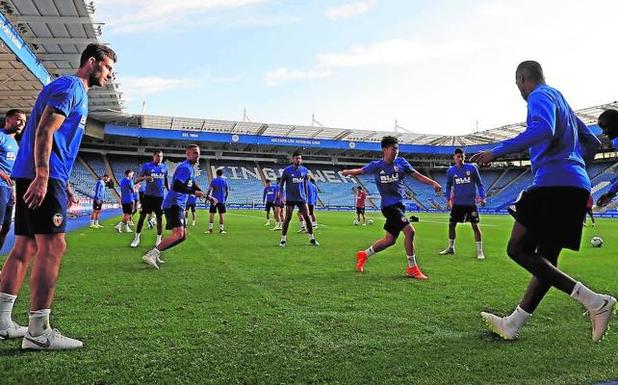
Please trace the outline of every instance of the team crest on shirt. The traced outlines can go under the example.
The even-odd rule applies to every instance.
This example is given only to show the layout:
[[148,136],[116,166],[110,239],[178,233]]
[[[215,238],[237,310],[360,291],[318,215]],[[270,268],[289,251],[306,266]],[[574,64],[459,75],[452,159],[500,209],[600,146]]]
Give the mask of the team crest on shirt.
[[407,223],[408,221],[408,220],[405,215],[402,215],[401,218],[401,222],[403,223]]
[[466,172],[466,176],[470,176],[470,172],[468,169]]
[[59,213],[57,213],[53,216],[52,221],[55,227],[60,227],[62,224],[64,219],[62,215]]
[[395,172],[399,172],[399,166],[394,166],[394,170]]

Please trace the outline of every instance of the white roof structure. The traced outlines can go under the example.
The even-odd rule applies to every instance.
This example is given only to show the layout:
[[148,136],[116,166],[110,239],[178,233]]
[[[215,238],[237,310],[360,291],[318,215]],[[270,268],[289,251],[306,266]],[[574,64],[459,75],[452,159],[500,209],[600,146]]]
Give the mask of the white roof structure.
[[[61,75],[74,73],[79,66],[80,54],[89,43],[106,43],[101,41],[101,23],[94,22],[93,15],[95,10],[93,1],[87,4],[82,0],[49,0],[45,1],[25,0],[1,0],[0,5],[0,12],[7,18],[23,40],[40,61],[52,79]],[[16,57],[4,44],[0,52],[0,101],[0,114],[11,108],[20,108],[30,112],[37,95],[43,85]],[[103,120],[122,112],[121,94],[117,91],[117,84],[111,82],[102,88],[93,88],[89,93],[89,115],[96,119]]]

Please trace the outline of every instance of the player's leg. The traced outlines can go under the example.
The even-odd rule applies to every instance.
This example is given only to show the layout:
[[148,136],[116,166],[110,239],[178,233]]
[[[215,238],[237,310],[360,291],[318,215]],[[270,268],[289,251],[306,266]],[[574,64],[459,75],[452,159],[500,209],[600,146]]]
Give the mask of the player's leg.
[[164,210],[166,220],[166,229],[171,231],[170,235],[163,239],[143,256],[142,260],[154,268],[159,269],[159,265],[165,263],[161,258],[161,252],[177,245],[185,240],[187,235],[186,228],[186,221],[183,210],[180,206],[174,205]]
[[216,212],[216,205],[212,205],[211,203],[209,210],[209,218],[208,233],[212,233],[214,225],[214,216]]
[[478,224],[478,222],[472,221],[471,222],[471,226],[473,230],[474,234],[475,243],[476,247],[477,259],[481,260],[485,259],[485,256],[483,250],[482,237],[482,233]]
[[219,231],[221,234],[225,234],[226,232],[224,228],[224,218],[226,211],[225,206],[222,205],[219,209],[219,214],[218,212],[219,218]]
[[299,228],[298,232],[306,232],[306,224],[300,210],[300,208],[298,212],[297,210],[297,216],[299,223]]
[[594,215],[592,209],[588,209],[587,212],[588,210],[588,216],[589,214],[592,224],[592,226],[595,227],[596,225]]
[[30,262],[37,250],[34,238],[21,235],[16,235],[14,246],[10,252],[0,275],[0,339],[7,338],[21,338],[26,334],[27,328],[19,325],[12,320],[12,312],[14,304],[23,284]]
[[191,206],[192,220],[192,226],[195,226],[196,222],[196,211],[195,206]]
[[177,245],[185,240],[187,233],[185,227],[176,227],[171,230],[171,234],[162,241],[156,248],[160,252],[171,248]]
[[443,250],[438,254],[442,255],[453,254],[455,253],[456,227],[458,222],[455,221],[449,220],[449,244],[447,248]]
[[[157,234],[156,238],[155,245],[156,246],[160,244],[162,240],[163,224],[163,215],[164,215],[162,207],[163,202],[163,198],[157,198],[155,206],[153,209],[154,215],[155,213],[156,222]],[[182,210],[176,215],[182,216]]]
[[308,206],[309,211],[309,215],[311,220],[312,227],[317,228],[318,224],[317,223],[317,219],[315,215],[315,205],[312,205]]
[[357,263],[356,267],[357,271],[362,272],[364,271],[364,266],[367,262],[368,258],[381,251],[395,244],[397,239],[397,235],[392,235],[389,231],[385,231],[384,237],[374,242],[370,247],[365,250],[361,250],[356,253],[357,259]]
[[283,247],[287,245],[287,234],[289,227],[290,222],[292,219],[294,211],[294,205],[290,205],[286,204],[285,207],[286,211],[285,212],[285,217],[283,221],[282,229],[282,233],[280,242],[280,246]]
[[13,215],[15,200],[14,202],[12,188],[9,192],[9,198],[4,207],[3,214],[0,208],[0,219],[4,218],[0,228],[0,249],[2,249],[10,229]]
[[143,202],[142,205],[137,224],[135,231],[135,235],[133,240],[130,245],[132,247],[138,247],[140,243],[141,239],[141,232],[143,228],[144,221],[146,220],[148,207]]
[[427,275],[424,275],[418,266],[416,260],[414,241],[415,233],[415,228],[411,224],[407,224],[401,231],[404,235],[404,247],[406,254],[407,261],[406,274],[411,277],[418,279],[428,279]]
[[269,202],[266,202],[265,207],[266,217],[266,221],[265,226],[269,226],[270,224],[270,207]]
[[307,231],[310,235],[310,243],[314,246],[319,246],[319,243],[316,241],[313,227],[312,225],[310,216],[309,215],[308,206],[306,203],[304,204],[299,205],[299,212],[303,219],[305,224],[305,227]]

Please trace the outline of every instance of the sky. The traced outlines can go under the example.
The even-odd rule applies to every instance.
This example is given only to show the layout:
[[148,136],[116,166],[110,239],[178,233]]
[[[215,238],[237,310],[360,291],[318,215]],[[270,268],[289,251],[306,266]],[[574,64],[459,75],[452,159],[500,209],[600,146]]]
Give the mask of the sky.
[[396,122],[410,132],[450,135],[462,135],[525,121],[526,105],[515,85],[515,68],[522,60],[538,60],[543,67],[547,83],[561,91],[575,110],[618,100],[618,78],[615,71],[618,55],[615,45],[615,16],[618,12],[618,0],[521,0],[517,1],[401,0],[177,0],[98,0],[96,4],[95,21],[104,23],[101,41],[109,44],[118,53],[117,80],[129,113],[141,113],[145,101],[146,114],[215,119],[242,120],[244,108],[250,120],[255,122],[312,125],[312,113],[323,126],[337,128],[392,131]]

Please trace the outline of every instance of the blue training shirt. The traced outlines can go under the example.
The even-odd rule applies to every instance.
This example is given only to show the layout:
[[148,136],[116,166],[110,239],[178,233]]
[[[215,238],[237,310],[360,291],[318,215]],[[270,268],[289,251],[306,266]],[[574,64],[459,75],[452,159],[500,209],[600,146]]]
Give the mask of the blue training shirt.
[[60,181],[66,185],[79,149],[85,126],[88,113],[88,99],[87,92],[81,80],[75,76],[62,76],[44,87],[38,96],[26,125],[20,144],[13,169],[12,176],[16,178],[34,179],[35,175],[34,146],[37,127],[46,106],[49,106],[66,117],[59,129],[53,133],[53,141],[49,164],[49,177]]
[[215,198],[221,203],[225,203],[227,195],[229,188],[227,181],[224,176],[216,176],[211,182],[209,187],[212,191],[211,195]]
[[[12,172],[13,167],[19,147],[13,135],[8,134],[3,128],[0,132],[0,170],[7,175],[10,176]],[[7,182],[0,178],[0,187],[10,187]]]
[[285,184],[285,194],[287,198],[287,201],[294,202],[301,202],[306,203],[307,199],[306,192],[306,185],[308,178],[308,169],[303,166],[295,167],[293,164],[285,168],[281,176],[281,185]]
[[270,185],[270,186],[264,188],[263,193],[263,202],[269,202],[271,203],[275,201],[277,190],[278,192],[278,186],[274,185]]
[[555,89],[544,84],[539,84],[528,96],[527,101],[528,109],[526,130],[513,138],[501,143],[491,151],[497,158],[506,154],[529,149],[532,169],[534,176],[532,187],[551,186],[567,186],[591,189],[590,180],[585,170],[586,164],[592,161],[600,143],[590,130],[574,113],[560,92]]
[[130,178],[126,177],[121,180],[120,184],[121,196],[121,203],[124,204],[129,204],[134,202],[134,194],[133,196],[134,191],[133,190],[134,186],[133,182]]
[[175,181],[179,181],[188,188],[191,189],[195,183],[195,170],[192,164],[186,160],[180,163],[179,163],[172,177],[172,187],[165,197],[163,204],[163,208],[166,209],[174,205],[179,206],[183,211],[186,207],[186,204],[189,194],[175,191],[173,188]]
[[447,179],[444,194],[447,200],[450,199],[451,189],[453,187],[454,200],[454,204],[459,205],[466,205],[470,206],[476,204],[477,188],[478,190],[478,194],[483,200],[485,197],[485,189],[480,176],[478,169],[476,165],[463,163],[462,167],[454,165],[449,168],[447,172]]
[[186,205],[189,206],[195,206],[197,201],[197,197],[194,195],[190,195],[192,194],[188,195],[187,201]]
[[318,196],[318,190],[317,186],[309,181],[307,181],[307,194],[308,192],[307,200],[307,204],[310,205],[314,206],[317,204]]
[[105,194],[105,183],[100,179],[96,182],[94,190],[93,199],[94,200],[104,200]]
[[406,190],[403,180],[406,174],[411,174],[415,171],[408,161],[401,157],[397,157],[392,164],[386,163],[383,159],[374,161],[366,165],[362,168],[363,174],[374,175],[374,180],[382,199],[381,200],[381,206],[384,207],[401,203],[406,197]]
[[147,195],[157,197],[163,197],[165,194],[165,183],[168,177],[168,167],[163,163],[158,164],[158,165],[153,162],[148,162],[143,165],[139,177],[150,176],[154,178],[152,182],[146,180],[142,181],[142,183],[146,182],[145,185],[144,195]]
[[[618,177],[616,178],[614,178],[611,183],[612,183],[609,190],[610,193],[614,194],[618,193]],[[612,142],[614,149],[618,150],[618,138],[614,138]]]

